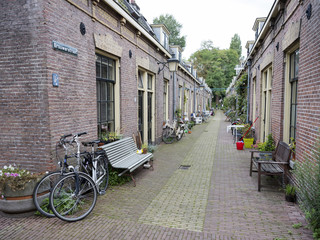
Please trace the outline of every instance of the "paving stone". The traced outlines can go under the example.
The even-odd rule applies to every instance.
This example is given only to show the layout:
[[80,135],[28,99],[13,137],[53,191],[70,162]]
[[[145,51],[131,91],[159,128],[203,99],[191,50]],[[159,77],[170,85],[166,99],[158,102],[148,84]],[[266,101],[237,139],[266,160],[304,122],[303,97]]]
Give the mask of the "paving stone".
[[[128,240],[145,239],[273,239],[277,238],[288,239],[313,239],[310,231],[304,228],[294,229],[292,225],[300,222],[306,227],[306,222],[304,216],[296,205],[284,201],[284,194],[275,180],[263,177],[263,187],[261,192],[257,192],[257,175],[249,176],[249,150],[237,151],[231,134],[226,132],[226,126],[231,123],[224,122],[225,116],[219,111],[216,115],[207,123],[195,126],[191,134],[187,134],[181,141],[170,144],[161,144],[155,154],[154,171],[141,168],[134,172],[137,183],[136,187],[130,182],[122,186],[109,188],[104,196],[99,196],[96,206],[92,213],[82,221],[73,223],[67,223],[55,218],[48,219],[43,217],[34,216],[21,218],[0,217],[0,239],[122,239]],[[180,165],[192,165],[187,170],[179,169]]]

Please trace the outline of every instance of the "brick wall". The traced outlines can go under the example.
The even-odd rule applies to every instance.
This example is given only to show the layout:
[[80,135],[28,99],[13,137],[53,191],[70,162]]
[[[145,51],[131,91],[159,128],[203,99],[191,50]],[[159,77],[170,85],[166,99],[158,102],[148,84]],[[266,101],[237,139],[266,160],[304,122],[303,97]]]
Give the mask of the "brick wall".
[[[298,99],[297,122],[297,159],[303,159],[306,157],[305,153],[310,157],[311,150],[318,137],[319,139],[320,115],[320,36],[319,38],[320,30],[320,2],[315,0],[309,0],[304,3],[301,8],[301,21],[300,44],[299,74],[298,89]],[[308,20],[306,15],[306,11],[310,3],[312,6],[312,14],[310,19]]]
[[48,35],[43,14],[43,1],[30,0],[28,1],[2,1],[0,5],[0,77],[1,81],[0,90],[0,120],[1,124],[0,145],[0,165],[15,163],[34,171],[44,164],[48,164],[50,144],[49,123],[49,103],[47,86],[48,84],[46,64],[47,60],[45,43]]
[[[320,39],[317,33],[320,32],[320,5],[319,1],[309,0],[300,4],[296,1],[287,1],[284,13],[278,15],[275,19],[274,29],[269,30],[260,46],[253,56],[253,62],[252,69],[256,69],[256,85],[257,83],[256,100],[257,110],[256,115],[261,115],[261,82],[263,69],[268,55],[273,54],[272,65],[272,89],[271,112],[271,131],[276,141],[283,140],[284,128],[283,130],[284,110],[285,72],[287,63],[285,63],[286,51],[294,44],[299,43],[299,69],[298,92],[297,125],[296,138],[297,144],[296,155],[298,159],[303,160],[307,155],[311,156],[310,153],[316,140],[319,136],[320,116],[320,57],[319,53],[320,45]],[[284,48],[282,43],[284,38],[288,37],[288,33],[293,24],[301,21],[300,34],[300,38]],[[312,4],[312,15],[309,21],[306,16],[306,11],[309,4]],[[255,125],[258,140],[260,137],[260,118]],[[279,42],[279,49],[275,48]],[[252,104],[251,106],[251,120],[252,118]],[[252,102],[252,92],[251,94],[251,104]]]
[[[31,0],[27,1],[6,1],[0,5],[0,27],[4,31],[0,31],[0,72],[1,76],[0,93],[0,118],[1,122],[0,149],[0,166],[10,163],[15,163],[34,171],[43,171],[56,167],[55,150],[55,145],[60,135],[85,131],[89,133],[81,140],[97,139],[96,79],[95,60],[96,49],[95,45],[94,34],[107,35],[114,43],[108,42],[107,47],[111,50],[104,53],[114,55],[119,61],[119,67],[120,109],[120,131],[127,137],[137,132],[138,127],[137,68],[142,67],[155,76],[156,111],[154,116],[156,143],[161,141],[163,117],[163,85],[164,79],[169,80],[169,118],[172,119],[173,85],[172,75],[166,67],[163,72],[157,75],[157,61],[165,61],[164,54],[145,37],[136,35],[137,30],[127,22],[122,26],[120,22],[121,16],[102,2],[97,5],[109,13],[106,13],[93,6],[91,1],[86,2],[78,0],[70,2],[63,0],[50,0],[44,1]],[[79,54],[75,55],[53,49],[52,40],[77,49]],[[52,84],[52,74],[59,74],[59,86],[55,88]],[[192,78],[186,74],[179,73],[183,81],[192,82]],[[86,27],[86,34],[82,35],[79,28],[82,21]],[[146,66],[140,66],[136,59],[147,59]],[[133,53],[129,58],[129,51]]]

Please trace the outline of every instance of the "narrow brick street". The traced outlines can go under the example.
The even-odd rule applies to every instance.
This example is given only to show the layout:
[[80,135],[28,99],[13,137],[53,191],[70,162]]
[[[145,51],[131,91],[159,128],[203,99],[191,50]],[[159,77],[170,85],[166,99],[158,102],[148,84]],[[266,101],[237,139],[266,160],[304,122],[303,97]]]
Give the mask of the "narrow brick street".
[[[261,193],[257,191],[257,175],[249,176],[249,150],[237,151],[232,136],[226,129],[228,124],[222,112],[217,112],[216,116],[212,117],[209,122],[194,127],[192,132],[178,142],[171,144],[161,144],[154,154],[154,171],[142,168],[136,171],[135,176],[137,183],[136,187],[130,182],[122,186],[108,188],[106,195],[99,197],[96,207],[90,215],[80,222],[68,223],[55,218],[48,219],[43,217],[34,216],[15,218],[0,217],[0,239],[152,239],[312,239],[312,232],[305,228],[306,223],[297,205],[287,203],[284,199],[284,194],[279,185],[271,178],[263,178],[263,185]],[[293,224],[302,223],[302,228],[294,229]],[[182,165],[191,167],[178,168]]]

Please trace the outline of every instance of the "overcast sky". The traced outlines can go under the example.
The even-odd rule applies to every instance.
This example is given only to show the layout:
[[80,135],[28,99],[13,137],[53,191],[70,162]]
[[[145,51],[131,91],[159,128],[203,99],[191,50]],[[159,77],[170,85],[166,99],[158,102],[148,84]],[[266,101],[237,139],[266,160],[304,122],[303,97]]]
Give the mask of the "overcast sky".
[[203,41],[211,40],[214,46],[223,49],[229,48],[231,39],[235,33],[239,34],[243,48],[242,55],[246,54],[245,49],[245,45],[248,40],[254,40],[255,33],[252,29],[256,18],[261,17],[266,17],[270,11],[273,4],[274,0],[199,0],[195,1],[187,0],[135,0],[141,12],[151,25],[154,18],[166,14],[172,14],[178,22],[182,25],[181,36],[186,36],[186,47],[182,55],[184,59],[188,59],[191,54],[199,50]]

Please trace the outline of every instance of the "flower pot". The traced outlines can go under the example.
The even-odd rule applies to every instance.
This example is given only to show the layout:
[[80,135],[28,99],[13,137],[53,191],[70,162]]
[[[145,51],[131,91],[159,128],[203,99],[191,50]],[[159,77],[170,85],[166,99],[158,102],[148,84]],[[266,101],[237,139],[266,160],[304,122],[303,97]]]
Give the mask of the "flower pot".
[[252,148],[253,143],[254,139],[255,138],[245,138],[243,139],[245,148],[249,148],[247,149]]
[[296,196],[294,195],[285,195],[285,200],[289,202],[295,202],[296,200]]
[[36,208],[34,205],[32,196],[34,188],[37,183],[37,180],[33,180],[33,181],[26,183],[24,189],[20,190],[14,191],[7,185],[5,185],[3,192],[4,198],[0,200],[0,211],[4,212],[5,213],[21,213],[28,212],[36,210]]
[[189,129],[188,133],[191,134],[191,131]]
[[143,149],[142,153],[144,154],[147,154],[148,151],[147,148],[143,148],[142,151]]

